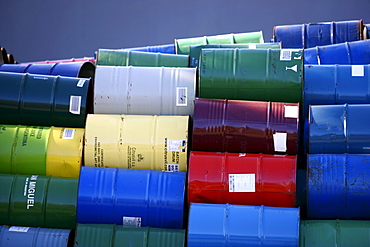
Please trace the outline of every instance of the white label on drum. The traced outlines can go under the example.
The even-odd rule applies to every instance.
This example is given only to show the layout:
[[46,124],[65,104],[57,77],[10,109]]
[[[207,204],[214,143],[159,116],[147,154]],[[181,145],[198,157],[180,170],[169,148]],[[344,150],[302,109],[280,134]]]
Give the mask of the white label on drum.
[[286,146],[287,138],[287,133],[275,133],[274,135],[273,133],[274,146],[275,152],[286,152],[287,150],[287,144]]
[[352,76],[363,77],[364,75],[364,65],[354,65],[350,66],[352,67]]
[[255,192],[255,174],[229,174],[229,192]]

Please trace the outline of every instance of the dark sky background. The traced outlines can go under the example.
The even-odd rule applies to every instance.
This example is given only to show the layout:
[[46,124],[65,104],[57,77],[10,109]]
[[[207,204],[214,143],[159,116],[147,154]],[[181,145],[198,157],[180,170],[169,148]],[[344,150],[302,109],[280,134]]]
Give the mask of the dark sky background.
[[0,28],[0,46],[4,46],[8,53],[12,53],[18,62],[38,61],[69,58],[92,57],[97,49],[101,48],[114,49],[154,45],[171,44],[175,38],[186,38],[221,34],[250,32],[262,30],[266,43],[271,40],[273,27],[277,25],[284,25],[331,21],[362,20],[370,25],[370,0],[313,0],[309,1],[293,0],[276,1],[270,0],[190,0],[183,1],[171,0],[67,0],[63,1],[25,0],[0,0],[1,15]]

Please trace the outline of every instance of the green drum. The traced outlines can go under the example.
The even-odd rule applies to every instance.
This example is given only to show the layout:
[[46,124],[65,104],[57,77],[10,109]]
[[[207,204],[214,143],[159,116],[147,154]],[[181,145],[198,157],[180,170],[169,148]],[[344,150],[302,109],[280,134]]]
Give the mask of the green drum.
[[188,67],[189,59],[188,55],[165,54],[159,53],[147,52],[124,50],[117,50],[103,49],[99,49],[97,55],[97,65],[120,66],[130,66],[153,67]]
[[259,49],[269,49],[267,48],[276,49],[281,49],[281,43],[240,43],[238,44],[216,44],[198,45],[190,46],[189,59],[189,67],[198,67],[199,65],[199,59],[201,52],[202,49],[217,48],[238,48]]
[[247,100],[262,101],[285,102],[294,103],[301,102],[302,98],[303,66],[303,51],[296,49],[230,49],[203,49],[201,53],[199,69],[199,81],[198,90],[200,98],[206,98],[236,100]]
[[132,227],[110,224],[78,224],[77,227],[76,233],[75,247],[128,247],[134,246],[137,247],[185,247],[185,229],[171,229],[147,227]]
[[196,45],[215,44],[227,44],[250,43],[264,43],[263,34],[261,30],[257,32],[253,32],[233,34],[227,34],[211,36],[196,37],[190,38],[179,39],[175,39],[175,44],[176,54],[189,54],[190,50],[190,46]]
[[39,174],[46,175],[46,154],[51,127],[35,126],[7,125],[0,125],[0,173],[17,174]]
[[2,186],[0,193],[0,225],[12,225],[36,227],[59,228],[74,229],[76,222],[76,214],[78,178],[65,178],[44,176],[32,175],[16,175],[0,174],[0,182]]
[[322,247],[335,246],[342,247],[365,246],[370,246],[370,221],[354,220],[302,220],[300,223],[300,234],[299,247]]

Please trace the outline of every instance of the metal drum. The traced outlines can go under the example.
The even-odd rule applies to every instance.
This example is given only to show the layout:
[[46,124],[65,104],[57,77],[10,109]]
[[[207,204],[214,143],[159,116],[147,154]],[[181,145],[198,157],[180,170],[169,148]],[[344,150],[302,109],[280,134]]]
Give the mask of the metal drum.
[[76,58],[64,59],[52,60],[38,61],[23,63],[21,64],[47,64],[51,63],[53,64],[58,63],[62,63],[79,62],[90,62],[94,64],[95,64],[95,58],[93,57],[85,57],[81,58]]
[[0,65],[0,71],[3,72],[28,73],[32,74],[53,75],[57,76],[57,75],[70,77],[89,78],[94,78],[95,70],[95,65],[89,61],[83,62],[73,62],[57,63],[53,63],[37,64],[39,63],[31,64],[6,64]]
[[84,78],[77,78],[57,76],[41,75],[5,72],[0,72],[0,86],[2,90],[0,90],[0,123],[5,124],[14,124],[67,127],[84,127],[87,113],[92,112],[92,102],[88,101],[90,79]]
[[146,169],[170,171],[187,171],[188,136],[189,116],[160,116],[138,115],[117,115],[95,114],[89,114],[87,118],[84,150],[85,166],[108,167],[113,167],[135,169]]
[[354,20],[352,21],[324,22],[293,25],[285,25],[275,26],[273,30],[273,42],[282,42],[283,48],[308,48],[318,46],[328,45],[341,43],[362,40],[363,38],[363,25],[362,20]]
[[59,229],[26,227],[20,226],[0,226],[0,247],[8,247],[6,246],[16,247],[68,247],[72,246],[74,238],[74,232],[69,229]]
[[0,224],[5,225],[12,225],[38,227],[75,229],[76,221],[76,213],[78,181],[76,178],[66,178],[32,175],[16,175],[0,174],[0,182],[2,185],[0,192]]
[[259,49],[269,49],[267,48],[276,49],[281,49],[281,43],[241,43],[237,44],[216,44],[198,45],[190,46],[189,59],[189,67],[199,67],[199,60],[201,52],[202,49],[217,48],[238,48]]
[[179,229],[183,229],[186,172],[170,172],[150,170],[129,169],[90,167],[82,167],[80,176],[78,196],[77,219],[77,223],[98,224],[115,224],[127,226],[143,227],[148,226],[153,227]]
[[189,56],[187,55],[164,54],[160,53],[146,52],[127,50],[99,49],[97,53],[97,65],[114,66],[130,66],[153,67],[189,67]]
[[11,125],[0,125],[0,173],[17,174],[22,174],[26,175],[30,174],[65,177],[78,177],[82,161],[82,151],[84,136],[84,129],[77,128],[75,129],[56,127],[33,126]]
[[300,240],[299,247],[316,247],[339,246],[370,246],[370,221],[357,220],[303,220],[300,224]]
[[70,128],[52,127],[48,142],[48,145],[46,155],[46,175],[65,177],[78,177],[79,175],[83,160],[83,152],[84,138],[85,130],[81,128]]
[[370,219],[370,211],[368,210],[370,206],[370,187],[368,180],[370,173],[370,168],[368,165],[370,161],[370,155],[366,154],[308,154],[307,165],[307,201],[308,215],[309,219]]
[[296,155],[277,155],[236,153],[206,152],[192,151],[189,159],[188,182],[188,202],[222,204],[227,203],[243,205],[260,205],[282,207],[295,207],[296,203],[296,165],[297,159]]
[[107,224],[77,224],[77,233],[75,243],[75,247],[113,247],[111,246],[119,247],[133,247],[131,246],[140,247],[185,247],[185,229],[169,229],[149,227],[131,227]]
[[309,153],[314,154],[322,153],[333,154],[351,153],[354,154],[370,154],[370,129],[368,125],[370,121],[370,104],[346,104],[342,105],[310,105],[308,139]]
[[362,40],[360,41],[348,42],[337,44],[322,46],[318,46],[310,48],[304,50],[304,65],[317,64],[319,65],[332,64],[363,65],[370,64],[370,40]]
[[227,49],[215,48],[213,49],[202,49],[199,66],[199,97],[204,98],[223,99],[246,100],[270,101],[281,102],[301,102],[302,98],[303,64],[303,50],[275,49]]
[[123,50],[139,51],[146,52],[158,53],[171,54],[175,54],[175,48],[174,44],[166,44],[164,45],[148,46],[140,47],[128,48],[124,48]]
[[299,236],[299,209],[295,208],[287,208],[223,204],[212,204],[192,203],[190,207],[188,231],[188,247],[207,247],[205,246],[219,247],[236,246],[234,247],[251,246],[298,246]]
[[35,126],[7,125],[0,125],[0,168],[0,173],[17,174],[31,174],[46,175],[46,154],[48,142],[51,130],[51,127]]
[[308,116],[309,105],[326,105],[343,104],[347,103],[352,104],[363,104],[370,103],[370,65],[305,65],[304,78],[303,102],[304,106],[303,115],[306,119]]
[[94,113],[103,114],[126,114],[149,115],[192,115],[194,110],[194,105],[196,82],[196,68],[176,68],[154,67],[131,67],[97,66],[95,79],[94,98]]
[[211,151],[222,152],[280,154],[297,154],[298,136],[298,121],[299,107],[298,103],[288,103],[234,100],[200,99],[196,99],[195,104],[192,138],[192,150],[197,151]]
[[190,38],[175,39],[175,46],[176,54],[189,54],[190,50],[190,46],[194,45],[217,44],[227,44],[250,43],[264,43],[264,40],[262,30],[257,32],[253,32],[232,34],[226,34],[211,36],[196,37]]

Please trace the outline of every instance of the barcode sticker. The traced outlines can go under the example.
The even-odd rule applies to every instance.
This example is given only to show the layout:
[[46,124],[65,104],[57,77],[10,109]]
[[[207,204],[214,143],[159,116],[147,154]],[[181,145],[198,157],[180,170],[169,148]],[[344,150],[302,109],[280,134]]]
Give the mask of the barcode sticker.
[[77,87],[83,87],[86,80],[87,79],[80,79],[77,84]]
[[187,87],[177,87],[176,90],[176,106],[187,106]]
[[290,106],[284,105],[284,117],[287,118],[298,118],[299,112],[298,106]]
[[351,66],[352,68],[352,76],[354,76],[363,77],[364,75],[364,65],[353,65]]
[[83,97],[79,96],[72,96],[71,94],[70,99],[69,112],[72,112],[70,113],[79,115],[80,114],[81,98]]
[[249,43],[249,49],[256,49],[256,43]]
[[15,226],[11,226],[8,231],[21,232],[28,232],[28,231],[30,227],[25,227]]
[[280,54],[280,61],[291,61],[292,51],[293,50],[285,49],[281,49]]
[[171,152],[185,152],[186,148],[186,141],[184,140],[168,140],[167,143],[168,147],[168,151]]
[[74,138],[74,134],[76,130],[77,129],[64,129],[62,137],[62,139],[72,139]]
[[274,135],[273,133],[274,146],[275,152],[286,152],[287,148],[286,142],[287,140],[287,133],[275,133]]
[[229,192],[255,192],[255,174],[229,174]]
[[141,217],[125,217],[124,215],[123,220],[123,226],[140,227],[141,227]]
[[179,164],[167,164],[167,170],[165,171],[179,172]]

